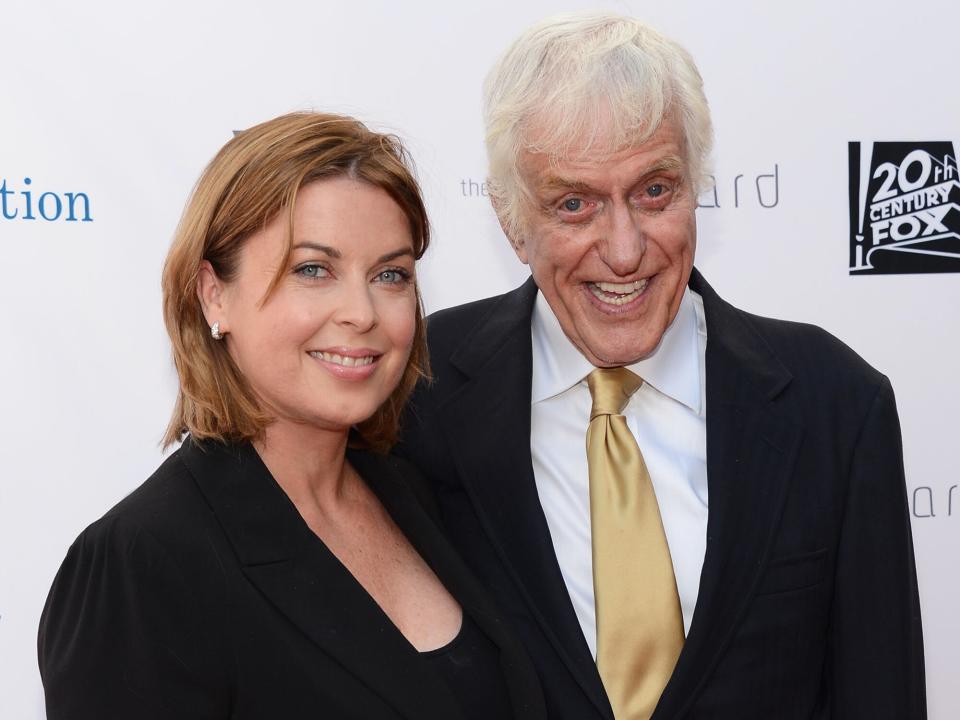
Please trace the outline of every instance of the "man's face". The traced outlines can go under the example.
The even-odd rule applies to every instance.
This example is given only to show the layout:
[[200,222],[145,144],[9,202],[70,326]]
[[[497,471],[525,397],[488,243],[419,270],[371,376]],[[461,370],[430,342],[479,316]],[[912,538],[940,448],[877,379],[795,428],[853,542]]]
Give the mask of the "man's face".
[[687,173],[682,134],[674,121],[665,120],[655,134],[643,145],[622,150],[598,161],[579,158],[551,162],[546,155],[527,153],[520,159],[521,174],[533,197],[533,205],[526,210],[523,238],[511,238],[520,260],[529,265],[537,285],[558,318],[564,333],[594,366],[623,366],[651,355],[677,313],[692,267],[696,243],[695,196]]

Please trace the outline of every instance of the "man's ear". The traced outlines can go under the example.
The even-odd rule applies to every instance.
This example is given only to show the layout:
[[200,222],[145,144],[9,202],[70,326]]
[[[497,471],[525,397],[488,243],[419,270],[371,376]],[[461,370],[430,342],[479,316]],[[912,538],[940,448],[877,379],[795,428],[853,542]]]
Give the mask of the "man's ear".
[[225,285],[217,275],[209,261],[203,260],[200,266],[196,283],[196,290],[207,325],[212,327],[215,323],[219,323],[220,333],[226,333],[229,329],[229,324],[225,299]]
[[511,227],[511,225],[505,221],[505,217],[502,211],[502,204],[497,196],[491,195],[491,203],[495,212],[502,230],[508,241],[522,263],[528,264],[528,260],[522,236],[517,228]]

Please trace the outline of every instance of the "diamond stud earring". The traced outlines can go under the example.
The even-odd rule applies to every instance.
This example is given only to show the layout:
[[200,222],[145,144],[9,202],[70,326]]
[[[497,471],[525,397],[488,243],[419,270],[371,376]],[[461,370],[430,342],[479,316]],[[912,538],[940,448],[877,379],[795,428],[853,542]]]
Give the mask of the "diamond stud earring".
[[211,337],[215,340],[220,340],[224,337],[220,330],[220,325],[219,321],[215,321],[210,329]]

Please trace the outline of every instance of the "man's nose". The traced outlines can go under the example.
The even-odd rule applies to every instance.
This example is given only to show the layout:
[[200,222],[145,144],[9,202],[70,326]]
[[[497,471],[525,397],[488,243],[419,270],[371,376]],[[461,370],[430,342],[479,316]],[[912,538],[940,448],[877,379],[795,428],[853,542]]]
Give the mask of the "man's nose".
[[605,236],[601,241],[599,249],[601,257],[607,266],[618,276],[628,276],[638,269],[646,249],[646,239],[641,215],[625,205],[618,204],[613,206],[609,215]]
[[376,327],[379,321],[375,300],[372,294],[373,289],[364,277],[355,279],[346,279],[341,281],[341,291],[337,295],[336,301],[338,305],[334,314],[335,321],[342,325],[350,326],[357,332],[366,332]]

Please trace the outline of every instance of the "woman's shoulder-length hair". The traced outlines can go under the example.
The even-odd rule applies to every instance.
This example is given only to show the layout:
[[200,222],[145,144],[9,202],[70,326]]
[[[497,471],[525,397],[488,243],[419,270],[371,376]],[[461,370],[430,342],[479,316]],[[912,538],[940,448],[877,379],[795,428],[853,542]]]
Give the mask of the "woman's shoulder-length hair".
[[[409,156],[396,136],[374,132],[353,118],[331,114],[301,112],[283,115],[237,134],[217,154],[202,173],[187,204],[166,259],[162,277],[163,312],[179,382],[177,401],[163,440],[165,448],[189,433],[197,440],[213,439],[225,442],[240,442],[259,438],[271,420],[221,341],[212,338],[197,293],[197,280],[202,261],[208,260],[219,278],[228,282],[236,275],[241,249],[247,238],[283,212],[288,215],[288,248],[269,291],[276,287],[289,260],[297,191],[308,182],[336,176],[346,176],[382,188],[398,204],[409,222],[415,257],[419,260],[429,245],[429,227],[425,207]],[[418,290],[415,335],[412,350],[398,386],[373,416],[356,426],[351,432],[351,442],[383,453],[396,441],[402,409],[419,379],[429,375],[423,311]]]

